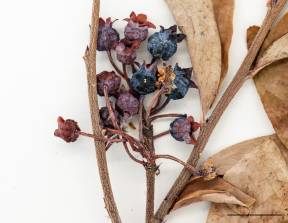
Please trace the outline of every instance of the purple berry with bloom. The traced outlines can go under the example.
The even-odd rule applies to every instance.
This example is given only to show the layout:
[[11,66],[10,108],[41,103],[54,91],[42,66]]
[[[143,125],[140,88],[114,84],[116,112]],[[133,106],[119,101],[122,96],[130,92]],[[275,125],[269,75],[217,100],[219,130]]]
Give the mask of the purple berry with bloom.
[[194,118],[191,116],[187,117],[181,117],[174,120],[170,125],[170,133],[174,139],[175,139],[178,141],[184,141],[188,144],[193,144],[193,146],[197,142],[193,134],[195,132],[200,128],[200,124],[194,121]]
[[100,96],[104,96],[104,86],[107,86],[108,95],[110,96],[114,96],[117,94],[120,87],[121,82],[121,78],[113,71],[109,72],[108,71],[104,71],[97,75],[97,92]]
[[141,41],[137,40],[131,41],[127,39],[123,39],[117,44],[116,49],[116,53],[118,61],[124,64],[133,64],[137,57],[136,50],[137,49],[138,49],[141,43]]
[[120,39],[119,34],[112,26],[114,22],[115,21],[112,21],[110,17],[105,20],[101,18],[99,20],[99,28],[98,32],[97,49],[99,51],[107,51],[115,48],[119,40]]
[[128,92],[122,92],[124,93],[120,93],[116,101],[116,108],[120,113],[120,114],[124,116],[125,120],[126,119],[137,114],[139,110],[139,100],[130,93]]
[[165,29],[161,25],[161,29],[160,32],[157,32],[150,36],[148,40],[148,50],[154,58],[160,58],[166,61],[170,58],[176,53],[177,49],[177,43],[180,43],[187,36],[184,34],[177,34],[177,26],[175,25],[167,29]]
[[130,14],[130,18],[125,19],[128,23],[125,29],[124,33],[126,38],[130,40],[138,40],[143,41],[147,38],[148,34],[148,29],[151,28],[155,29],[156,28],[155,25],[147,20],[147,16],[144,14],[140,14],[136,15],[134,11]]
[[151,93],[155,91],[156,89],[156,85],[157,79],[156,75],[157,67],[157,62],[154,62],[156,63],[150,65],[146,65],[145,63],[141,66],[139,70],[134,73],[131,79],[131,85],[134,91],[141,95],[146,95]]

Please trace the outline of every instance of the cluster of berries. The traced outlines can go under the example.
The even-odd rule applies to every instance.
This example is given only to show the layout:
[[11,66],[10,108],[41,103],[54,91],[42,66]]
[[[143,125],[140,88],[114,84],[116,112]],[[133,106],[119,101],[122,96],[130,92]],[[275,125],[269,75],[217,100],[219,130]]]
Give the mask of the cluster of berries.
[[[97,75],[97,88],[99,96],[104,96],[104,86],[109,97],[114,97],[114,111],[117,122],[121,123],[122,120],[126,120],[138,114],[140,105],[139,101],[141,96],[147,95],[153,93],[158,89],[165,88],[165,96],[170,100],[176,100],[184,98],[190,88],[197,88],[196,84],[191,80],[192,72],[192,68],[183,69],[177,63],[174,68],[165,64],[160,67],[159,64],[160,60],[167,61],[177,52],[177,44],[184,40],[186,36],[183,34],[178,34],[176,24],[167,29],[161,26],[160,31],[156,32],[149,37],[149,28],[157,28],[154,24],[148,21],[147,16],[143,14],[136,14],[132,12],[129,18],[123,20],[128,22],[124,30],[124,38],[120,40],[120,35],[113,25],[111,18],[105,20],[100,17],[99,24],[98,42],[97,51],[108,51],[111,56],[111,51],[115,52],[117,60],[124,65],[130,65],[133,69],[131,76],[127,76],[128,84],[128,89],[121,84],[121,74],[118,74],[113,71],[104,71]],[[195,143],[196,140],[191,135],[196,128],[190,118],[182,118],[174,121],[171,125],[171,133],[175,139],[189,143]],[[147,48],[152,57],[152,61],[149,65],[144,62],[141,66],[137,61],[137,50],[140,45],[148,38],[148,44]],[[113,128],[113,124],[107,107],[103,107],[100,111],[100,117],[102,121],[103,127]],[[182,136],[178,129],[183,125],[182,132],[187,131]],[[119,73],[119,67],[115,70]],[[187,121],[181,122],[182,119]],[[114,67],[116,63],[113,61]],[[124,69],[122,74],[125,73]]]
[[[114,113],[114,124],[110,114],[108,106],[100,108],[100,116],[103,128],[115,128],[115,118],[119,127],[120,125],[139,113],[140,103],[140,98],[161,89],[165,89],[162,96],[166,97],[166,101],[183,99],[190,88],[197,88],[196,84],[191,80],[192,76],[192,68],[182,68],[177,64],[173,67],[164,63],[160,66],[160,61],[167,61],[177,52],[177,44],[184,40],[186,36],[183,34],[178,34],[176,25],[166,29],[160,25],[160,31],[154,33],[148,38],[150,28],[156,29],[155,25],[147,20],[147,16],[143,14],[136,14],[132,11],[130,18],[124,19],[127,23],[124,32],[124,38],[120,40],[120,35],[117,30],[113,27],[114,21],[110,18],[105,19],[100,18],[98,35],[97,50],[107,52],[111,63],[114,67],[116,71],[103,71],[97,75],[97,91],[99,96],[105,96],[107,105],[107,97]],[[191,144],[195,144],[196,140],[192,134],[199,128],[199,124],[195,122],[192,117],[182,117],[175,120],[171,123],[170,133],[176,140],[185,142]],[[58,122],[59,127],[55,135],[60,137],[67,141],[75,141],[78,137],[77,132],[80,130],[76,123],[69,120],[60,119]],[[146,39],[148,39],[147,48],[152,57],[150,64],[142,63],[137,62],[137,50]],[[118,67],[112,56],[112,52],[114,52],[118,61],[122,64],[123,70]],[[126,66],[131,66],[132,74],[127,74]],[[122,77],[127,81],[127,86],[122,85]]]

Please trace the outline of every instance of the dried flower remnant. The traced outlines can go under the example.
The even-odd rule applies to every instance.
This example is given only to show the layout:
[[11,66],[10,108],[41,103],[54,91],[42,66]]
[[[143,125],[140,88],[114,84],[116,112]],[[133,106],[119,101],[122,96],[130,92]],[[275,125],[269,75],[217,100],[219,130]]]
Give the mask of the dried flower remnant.
[[156,83],[157,79],[156,74],[157,66],[157,62],[154,63],[149,65],[146,65],[145,63],[141,66],[139,70],[134,73],[131,79],[131,85],[134,91],[141,95],[146,95],[151,93],[155,91],[156,89]]
[[208,159],[202,166],[200,172],[202,175],[203,177],[204,175],[204,180],[209,181],[214,179],[218,176],[217,175],[216,169],[212,160],[210,159]]
[[179,43],[183,41],[186,37],[186,35],[182,34],[177,34],[177,25],[174,25],[167,29],[165,29],[162,25],[160,32],[157,32],[152,35],[148,38],[148,50],[154,58],[160,58],[166,61],[168,60],[176,53],[177,49],[177,43]]
[[123,39],[117,44],[116,49],[116,53],[118,61],[124,64],[133,64],[135,60],[137,57],[136,51],[139,47],[141,43],[141,41],[137,40],[131,41],[125,38],[126,39]]
[[110,17],[105,20],[101,18],[99,20],[99,28],[98,32],[97,49],[99,51],[107,51],[115,48],[117,43],[119,40],[120,39],[119,34],[112,26],[114,22],[115,21],[112,21]]
[[155,25],[147,20],[147,16],[144,14],[140,14],[136,15],[134,11],[130,14],[130,18],[123,19],[128,22],[127,27],[126,25],[124,33],[126,38],[130,40],[138,40],[143,41],[147,38],[148,34],[148,29],[151,28],[155,29],[156,27]]
[[73,120],[69,119],[65,120],[61,117],[58,117],[57,121],[58,125],[58,129],[55,130],[54,133],[55,136],[60,138],[67,142],[67,143],[74,142],[78,139],[80,131],[81,131],[77,123]]
[[117,94],[121,84],[121,79],[119,76],[118,77],[114,71],[108,72],[109,71],[104,71],[97,75],[97,92],[100,96],[104,96],[104,86],[107,86],[107,89],[109,96],[113,96]]
[[200,124],[194,121],[194,118],[191,116],[187,117],[181,117],[174,120],[170,125],[170,133],[174,139],[175,138],[178,141],[184,141],[188,144],[196,144],[196,140],[193,134],[195,132],[200,128]]
[[116,101],[116,108],[126,119],[137,114],[139,110],[139,100],[130,93],[128,92],[122,92],[124,93],[120,93]]

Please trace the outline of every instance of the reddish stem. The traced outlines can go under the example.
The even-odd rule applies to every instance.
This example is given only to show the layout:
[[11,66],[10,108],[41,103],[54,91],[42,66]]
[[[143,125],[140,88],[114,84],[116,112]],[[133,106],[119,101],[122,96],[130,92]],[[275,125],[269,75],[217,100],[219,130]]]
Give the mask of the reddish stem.
[[151,115],[154,115],[158,113],[162,110],[169,104],[170,100],[171,99],[167,98],[166,99],[163,104],[159,107],[157,109],[157,107],[152,110]]
[[165,159],[174,161],[182,165],[188,170],[189,170],[194,173],[196,173],[194,174],[198,173],[197,169],[191,165],[181,160],[176,157],[170,155],[166,155],[167,154],[163,155],[156,155],[154,156],[155,160],[160,159]]
[[161,118],[165,118],[180,117],[185,117],[185,115],[183,114],[172,113],[168,114],[165,114],[152,116],[150,119],[150,122],[152,122],[156,120],[157,119]]
[[155,140],[164,136],[170,134],[170,130],[165,131],[163,132],[153,136],[154,141]]
[[124,142],[126,140],[120,139],[113,139],[102,137],[95,136],[94,134],[91,134],[83,132],[79,132],[79,136],[80,135],[87,137],[92,138],[98,141],[113,143],[118,142],[116,143],[120,142]]

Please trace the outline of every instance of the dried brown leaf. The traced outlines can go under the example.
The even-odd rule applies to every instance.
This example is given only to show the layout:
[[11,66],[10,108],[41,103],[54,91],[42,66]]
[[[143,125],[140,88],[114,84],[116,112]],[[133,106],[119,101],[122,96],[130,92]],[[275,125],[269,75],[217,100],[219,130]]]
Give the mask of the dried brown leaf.
[[221,78],[220,83],[222,82],[226,75],[228,70],[229,60],[229,51],[232,39],[233,31],[233,27],[234,5],[234,0],[212,0],[214,11],[216,21],[218,28],[218,32],[219,30],[221,44],[222,60]]
[[234,204],[239,205],[245,207],[250,207],[256,200],[247,195],[234,186],[222,179],[222,178],[218,177],[212,180],[207,181],[204,177],[194,179],[186,186],[184,190],[180,195],[175,204],[172,210],[175,210],[188,205],[195,202],[202,201],[209,201],[217,203],[221,203]]
[[[256,203],[250,209],[250,217],[240,216],[228,216],[232,214],[241,213],[241,211],[237,211],[238,207],[233,204],[234,208],[223,205],[212,205],[207,221],[207,223],[265,223],[270,223],[279,222],[283,220],[288,220],[288,170],[287,163],[284,158],[281,144],[278,140],[276,136],[269,136],[255,139],[255,142],[252,140],[245,142],[247,146],[258,144],[248,152],[240,157],[238,162],[225,172],[224,179],[238,188],[256,199]],[[235,154],[236,149],[241,150],[244,146],[239,144],[236,146],[231,146],[232,150],[235,150],[230,154]],[[225,149],[224,154],[229,153]],[[259,214],[263,214],[266,216],[259,216]],[[258,214],[258,216],[253,216],[253,214]],[[279,216],[272,216],[273,214]],[[223,153],[222,150],[219,154]]]
[[[213,163],[215,168],[218,175],[222,175],[222,176],[238,162],[243,156],[251,151],[257,146],[267,140],[267,136],[263,137],[261,137],[254,139],[249,140],[236,144],[225,149],[209,158]],[[276,136],[268,136],[273,138]]]
[[247,31],[247,35],[246,39],[247,43],[247,48],[249,49],[251,46],[260,28],[259,26],[252,26],[248,28]]
[[[288,14],[287,12],[271,30],[264,42],[261,48],[259,55],[260,58],[266,50],[277,40],[281,38],[283,36],[288,33]],[[248,49],[249,49],[260,28],[259,26],[252,26],[247,29],[247,43]]]
[[288,58],[288,33],[286,34],[276,41],[263,53],[262,57],[259,58],[256,63],[255,68],[252,72],[252,74],[253,76],[266,67],[278,61]]
[[211,0],[166,0],[167,3],[175,18],[177,23],[181,28],[183,32],[187,35],[187,41],[190,55],[194,71],[194,75],[199,88],[203,113],[207,113],[213,102],[217,94],[220,82],[221,74],[221,44],[213,9],[213,5]]
[[[271,121],[274,128],[279,138],[288,149],[288,59],[286,59],[268,66],[257,74],[254,79],[256,87],[268,116]],[[288,44],[285,48],[287,48]]]
[[283,36],[288,33],[288,13],[286,13],[275,26],[274,26],[264,42],[259,55],[262,55],[271,45],[272,44],[277,40]]

